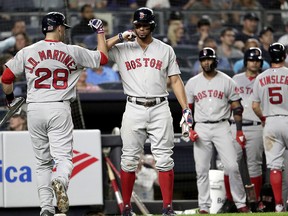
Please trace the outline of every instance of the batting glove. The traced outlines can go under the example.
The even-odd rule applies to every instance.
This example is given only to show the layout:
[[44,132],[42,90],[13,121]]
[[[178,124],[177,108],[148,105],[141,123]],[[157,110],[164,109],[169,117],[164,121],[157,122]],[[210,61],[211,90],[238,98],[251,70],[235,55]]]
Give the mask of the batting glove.
[[244,135],[242,130],[238,130],[236,134],[236,140],[240,145],[243,150],[245,148],[246,140],[245,136]]
[[194,142],[198,139],[198,135],[194,130],[190,129],[190,131],[189,136],[191,141]]
[[180,127],[182,127],[183,123],[189,124],[187,125],[190,127],[192,127],[193,122],[191,110],[189,108],[185,108],[187,109],[184,109],[182,113],[182,117],[180,123]]
[[124,33],[119,33],[118,36],[120,42],[123,42],[124,40],[128,41],[132,41],[136,38],[136,34],[131,30],[127,30],[127,31],[122,32]]
[[98,34],[102,34],[104,33],[104,29],[103,25],[102,20],[98,19],[91,19],[88,24],[88,26],[90,26],[92,30]]

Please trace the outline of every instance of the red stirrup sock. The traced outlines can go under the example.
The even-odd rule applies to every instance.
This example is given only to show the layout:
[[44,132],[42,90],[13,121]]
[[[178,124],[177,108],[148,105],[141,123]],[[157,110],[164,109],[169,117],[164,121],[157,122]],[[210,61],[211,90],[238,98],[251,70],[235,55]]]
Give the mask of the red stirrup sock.
[[128,205],[131,206],[130,202],[133,189],[135,180],[136,177],[135,172],[126,172],[121,169],[121,184],[122,194],[123,202],[124,206]]
[[259,200],[260,202],[260,196],[262,185],[262,174],[261,176],[253,177],[249,178],[251,179],[251,183],[254,184],[256,197],[258,202]]
[[229,180],[229,176],[228,175],[224,175],[224,184],[226,192],[226,197],[229,201],[233,201],[233,198],[231,192]]
[[272,187],[275,200],[275,204],[283,204],[282,197],[282,171],[280,170],[271,170],[270,173],[270,182]]
[[167,208],[169,204],[172,208],[173,191],[174,187],[174,171],[172,168],[172,170],[165,172],[163,172],[159,171],[159,182],[162,195],[163,203],[163,208]]

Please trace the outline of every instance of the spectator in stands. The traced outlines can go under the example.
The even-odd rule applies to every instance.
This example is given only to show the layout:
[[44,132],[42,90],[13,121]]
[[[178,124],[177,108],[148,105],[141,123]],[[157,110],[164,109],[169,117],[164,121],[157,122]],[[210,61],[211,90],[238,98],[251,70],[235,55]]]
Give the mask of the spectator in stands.
[[106,66],[101,66],[98,68],[86,68],[87,76],[86,82],[93,85],[97,85],[102,83],[113,82],[120,82],[120,78],[119,74],[110,67]]
[[[256,47],[260,48],[260,43],[257,39],[253,38],[251,38],[247,40],[245,44],[244,51],[244,52],[250,48],[251,47]],[[233,70],[235,74],[239,73],[243,71],[244,71],[244,59],[241,59],[239,60],[234,63]],[[270,66],[268,62],[264,60],[263,62],[262,71],[263,71],[269,68]]]
[[88,27],[89,20],[94,18],[94,14],[92,6],[88,4],[86,4],[82,6],[80,10],[81,14],[81,18],[80,22],[73,27],[72,26],[71,33],[72,43],[82,43],[83,38],[77,39],[76,40],[76,36],[83,36],[83,37],[89,34],[93,34],[94,33],[90,27],[89,25]]
[[185,44],[186,42],[184,35],[184,26],[182,22],[182,21],[179,20],[178,22],[174,21],[171,25],[170,24],[168,28],[167,39],[167,43],[174,47],[180,44]]
[[235,31],[233,28],[229,27],[228,27],[224,29],[223,29],[220,34],[220,40],[221,42],[217,49],[217,57],[220,58],[227,58],[232,61],[232,59],[234,63],[234,59],[242,59],[244,55],[243,52],[238,49],[234,47],[235,37]]
[[153,9],[159,9],[170,8],[170,4],[169,0],[156,0],[158,1],[152,0],[147,0],[146,3],[146,7]]
[[28,33],[22,32],[21,33],[17,33],[15,36],[16,41],[14,46],[10,49],[6,51],[8,53],[14,56],[18,51],[27,46],[31,44],[31,41],[27,34]]
[[15,35],[19,33],[26,33],[26,24],[24,20],[16,20],[13,25],[11,32],[12,32],[12,35]]
[[21,110],[19,114],[15,114],[11,117],[9,121],[9,125],[8,127],[10,131],[23,131],[28,130],[27,125],[27,115],[25,111],[23,110]]
[[269,26],[265,26],[260,32],[259,34],[260,48],[262,52],[262,56],[264,60],[270,63],[271,59],[270,55],[268,50],[270,45],[275,42],[274,39],[274,30]]
[[197,32],[194,34],[190,36],[191,40],[193,43],[196,42],[196,44],[192,44],[192,45],[196,45],[200,51],[204,47],[203,45],[206,38],[210,37],[211,23],[209,19],[205,16],[204,15],[197,23]]
[[140,157],[139,161],[138,168],[136,171],[136,178],[133,190],[134,190],[136,194],[140,197],[141,200],[145,201],[149,201],[154,200],[154,185],[160,186],[159,185],[158,178],[158,172],[155,166],[155,162],[154,157],[150,154],[145,154]]
[[[217,58],[218,60],[218,64],[217,69],[222,70],[220,71],[227,72],[225,71],[231,70],[232,72],[232,67],[228,59],[224,57],[225,58]],[[217,51],[218,46],[216,40],[213,38],[208,37],[208,38],[205,39],[203,43],[203,48],[205,47],[209,47],[215,50],[216,53]],[[198,73],[202,71],[201,65],[199,59],[198,60],[197,59],[193,65],[192,72],[192,76],[194,76],[198,74]],[[229,74],[229,76],[232,76],[232,74]]]
[[245,52],[244,48],[245,46],[245,42],[250,38],[257,38],[257,31],[259,20],[259,19],[256,13],[252,12],[249,12],[244,15],[242,25],[242,30],[236,34],[236,36],[234,46],[240,50],[242,50],[243,54]]
[[84,68],[79,77],[79,81],[78,79],[76,86],[78,92],[97,92],[103,90],[97,85],[93,85],[89,83],[86,82],[87,77],[87,73],[85,68]]
[[233,17],[234,23],[240,23],[241,21],[241,16],[245,15],[242,13],[244,12],[237,12],[240,11],[255,11],[263,9],[262,5],[257,1],[259,0],[237,0],[239,1],[234,1],[234,3],[232,7],[232,9],[237,10],[233,13]]

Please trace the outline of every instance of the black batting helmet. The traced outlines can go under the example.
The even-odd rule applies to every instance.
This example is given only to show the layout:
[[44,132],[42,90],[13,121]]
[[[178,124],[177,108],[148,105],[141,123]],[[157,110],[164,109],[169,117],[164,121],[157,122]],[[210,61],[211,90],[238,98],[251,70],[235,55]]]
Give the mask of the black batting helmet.
[[134,12],[133,23],[133,24],[142,23],[146,23],[150,24],[151,30],[152,31],[154,30],[156,25],[155,20],[155,16],[153,10],[149,8],[145,7],[142,7],[138,9]]
[[211,65],[211,69],[215,69],[217,67],[218,63],[218,62],[215,50],[209,47],[206,47],[202,49],[199,53],[199,61],[201,61],[207,59],[214,59],[214,61]]
[[247,50],[246,51],[244,55],[244,65],[246,68],[247,64],[247,60],[251,60],[260,61],[261,63],[261,68],[263,65],[263,60],[262,53],[261,49],[260,49],[256,47],[251,47]]
[[283,62],[286,58],[286,49],[284,45],[280,43],[276,42],[278,43],[274,43],[269,46],[269,52],[271,59],[271,63],[276,63]]
[[66,30],[67,29],[71,27],[65,23],[65,17],[62,13],[58,12],[50,12],[43,17],[42,22],[42,30],[43,34],[46,34],[48,32],[52,32],[56,27],[61,25],[65,26]]

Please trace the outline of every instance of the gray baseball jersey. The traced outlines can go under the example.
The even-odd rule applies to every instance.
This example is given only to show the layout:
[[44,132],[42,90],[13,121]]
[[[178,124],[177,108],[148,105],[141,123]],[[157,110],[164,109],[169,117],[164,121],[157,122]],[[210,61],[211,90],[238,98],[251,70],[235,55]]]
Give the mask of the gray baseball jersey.
[[223,119],[229,119],[231,114],[230,106],[229,105],[229,101],[235,101],[240,99],[239,95],[236,91],[236,84],[229,76],[219,71],[213,79],[209,80],[204,77],[203,72],[189,79],[186,83],[185,88],[188,100],[188,103],[194,103],[196,112],[195,111],[194,116],[195,122],[216,121]]
[[284,67],[278,68],[272,68],[268,69],[259,75],[256,79],[255,83],[253,87],[253,93],[251,96],[252,101],[261,102],[262,111],[264,116],[283,115],[288,115],[288,96],[287,98],[288,92],[288,68]]
[[109,59],[116,62],[119,68],[125,94],[132,96],[143,97],[159,97],[168,96],[167,87],[167,76],[169,76],[181,73],[176,60],[176,56],[172,47],[153,37],[153,41],[144,51],[140,46],[136,40],[133,42],[128,42],[116,44],[113,48],[109,50]]
[[76,89],[74,88],[80,75],[81,70],[78,70],[82,67],[99,67],[100,61],[100,55],[99,51],[91,51],[75,45],[68,45],[61,42],[42,40],[34,44],[24,48],[17,53],[15,57],[6,63],[12,72],[17,76],[24,72],[27,80],[27,103],[34,102],[50,102],[62,100],[73,100],[76,96]]

